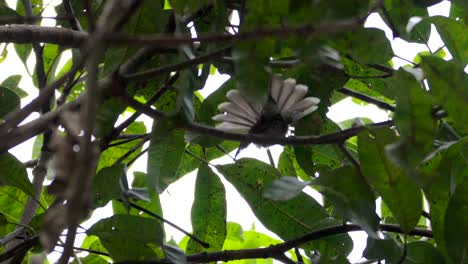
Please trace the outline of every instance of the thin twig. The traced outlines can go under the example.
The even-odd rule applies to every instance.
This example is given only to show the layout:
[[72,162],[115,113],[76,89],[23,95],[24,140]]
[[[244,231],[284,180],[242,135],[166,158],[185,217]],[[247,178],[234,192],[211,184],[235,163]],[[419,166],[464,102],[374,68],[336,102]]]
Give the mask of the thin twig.
[[129,150],[123,155],[114,162],[114,165],[122,163],[122,162],[130,156],[136,151],[140,148],[149,140],[149,136],[148,136],[144,138],[143,137],[142,141],[137,144]]
[[380,108],[391,111],[395,111],[396,107],[385,102],[369,96],[345,87],[337,90],[339,92],[343,94],[348,95],[350,96],[375,105]]
[[82,28],[79,21],[76,16],[72,6],[71,7],[70,0],[62,0],[63,5],[64,9],[67,14],[69,18],[68,20],[72,29],[78,31],[82,31]]
[[270,164],[272,167],[276,167],[275,164],[272,154],[269,148],[266,148],[266,152],[268,156]]
[[124,144],[140,139],[144,138],[149,135],[147,134],[143,135],[139,135],[131,137],[127,138],[129,139],[124,139],[114,143],[109,144],[108,147],[109,148],[117,146]]
[[342,152],[350,161],[357,170],[359,172],[361,171],[359,162],[355,159],[346,147],[344,142],[340,142],[339,144],[338,142],[338,146]]
[[127,164],[127,167],[129,167],[140,157],[148,151],[149,147],[148,147],[144,149],[128,162],[127,162],[126,166]]
[[155,77],[164,73],[168,73],[178,71],[209,61],[213,60],[221,56],[225,53],[230,50],[230,46],[226,48],[223,48],[200,56],[193,59],[189,60],[179,63],[167,65],[161,67],[127,75],[125,75],[122,77],[128,81],[144,81]]
[[121,203],[127,204],[134,208],[151,216],[167,224],[181,232],[185,235],[189,237],[201,245],[205,248],[209,248],[210,246],[208,243],[203,241],[197,237],[191,234],[175,224],[168,220],[167,220],[155,213],[130,201],[123,201],[119,199],[118,201],[123,202]]
[[349,31],[360,27],[362,24],[361,18],[349,19],[316,25],[290,26],[285,26],[277,28],[262,28],[251,31],[244,31],[234,35],[214,33],[201,34],[197,37],[193,38],[190,36],[178,36],[161,34],[155,35],[146,35],[132,36],[124,34],[112,34],[105,37],[109,45],[141,46],[150,45],[156,45],[171,46],[185,44],[192,44],[197,42],[208,43],[232,43],[242,41],[266,38],[285,38],[299,35],[307,38],[333,34],[345,31]]

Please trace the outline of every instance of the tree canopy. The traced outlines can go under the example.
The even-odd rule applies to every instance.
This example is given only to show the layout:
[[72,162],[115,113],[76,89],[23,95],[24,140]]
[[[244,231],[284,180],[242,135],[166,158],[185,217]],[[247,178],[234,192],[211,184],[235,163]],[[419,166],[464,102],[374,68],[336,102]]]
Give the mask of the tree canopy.
[[[62,252],[58,263],[232,263],[350,263],[347,257],[354,248],[350,233],[361,229],[368,235],[362,263],[468,263],[468,77],[465,71],[468,61],[468,4],[462,0],[451,0],[449,16],[430,16],[427,8],[441,1],[436,0],[304,1],[282,0],[65,0],[49,2],[45,0],[19,0],[14,7],[10,1],[0,0],[0,64],[10,55],[13,46],[19,64],[23,64],[29,73],[6,76],[0,86],[0,260],[15,263],[47,262],[45,255],[55,249]],[[234,88],[254,103],[269,97],[271,80],[275,75],[293,79],[308,87],[307,96],[319,98],[318,109],[293,124],[294,129],[286,136],[260,133],[240,133],[219,129],[212,117],[220,113],[217,106],[227,100],[226,94]],[[198,168],[191,212],[192,230],[174,224],[164,217],[159,196],[168,186]],[[240,224],[226,221],[227,204],[225,188],[220,177],[230,182],[245,200],[259,221],[281,240],[254,230],[243,230]],[[330,108],[349,96],[358,104],[373,104],[388,114],[388,121],[375,123],[366,118],[336,123],[326,116]],[[426,45],[427,49],[397,68],[391,60],[397,56],[383,30],[364,26],[370,14],[379,14],[395,38]],[[255,158],[232,159],[229,163],[214,166],[210,161],[236,151],[240,144],[283,145],[279,158],[266,163]],[[231,76],[220,88],[204,98],[200,92],[215,71]],[[113,215],[99,220],[88,230],[81,226],[95,210],[112,202]],[[32,157],[13,156],[12,149],[32,138]],[[188,235],[181,241],[170,240],[165,235],[164,222]],[[127,171],[138,158],[147,154],[147,168],[128,176]],[[31,98],[19,81],[29,77],[37,90],[37,96]],[[428,44],[431,34],[440,36],[444,45],[433,51]],[[304,189],[313,189],[323,195],[320,201],[306,194]],[[57,16],[47,17],[43,12],[52,5]],[[152,119],[151,128],[138,119],[141,115]],[[76,235],[86,233],[82,244],[75,244]],[[32,57],[35,67],[27,67]],[[44,26],[52,20],[55,26]]]

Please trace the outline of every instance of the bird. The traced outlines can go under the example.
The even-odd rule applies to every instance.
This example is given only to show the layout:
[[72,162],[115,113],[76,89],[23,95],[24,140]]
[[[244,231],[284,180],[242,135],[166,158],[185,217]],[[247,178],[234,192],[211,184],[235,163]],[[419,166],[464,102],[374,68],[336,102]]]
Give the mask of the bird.
[[[255,134],[277,136],[286,136],[289,129],[296,121],[313,112],[319,107],[320,99],[316,97],[306,97],[308,90],[308,86],[301,84],[297,84],[296,80],[292,78],[283,79],[281,75],[276,74],[272,76],[268,94],[268,98],[265,103],[260,103],[252,100],[247,97],[240,91],[236,89],[230,90],[226,95],[227,101],[218,105],[218,110],[222,112],[212,117],[213,120],[220,123],[216,125],[216,129],[233,132],[249,134]],[[235,156],[237,156],[241,150],[251,143],[241,143]]]

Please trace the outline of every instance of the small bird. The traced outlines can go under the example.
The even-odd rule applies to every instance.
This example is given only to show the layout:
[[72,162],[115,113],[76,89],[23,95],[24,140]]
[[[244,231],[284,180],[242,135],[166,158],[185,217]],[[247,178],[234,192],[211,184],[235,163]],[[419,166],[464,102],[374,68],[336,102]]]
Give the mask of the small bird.
[[[321,99],[314,97],[306,97],[308,90],[308,86],[301,84],[297,84],[295,79],[289,78],[285,80],[279,75],[273,75],[270,88],[268,100],[262,104],[252,101],[242,95],[240,91],[234,89],[229,91],[226,96],[230,102],[223,102],[217,107],[222,113],[215,115],[212,119],[221,123],[216,126],[217,129],[241,133],[272,135],[273,136],[285,136],[289,130],[289,126],[298,120],[316,110]],[[249,143],[242,143],[237,151],[236,157],[241,150],[249,145]]]

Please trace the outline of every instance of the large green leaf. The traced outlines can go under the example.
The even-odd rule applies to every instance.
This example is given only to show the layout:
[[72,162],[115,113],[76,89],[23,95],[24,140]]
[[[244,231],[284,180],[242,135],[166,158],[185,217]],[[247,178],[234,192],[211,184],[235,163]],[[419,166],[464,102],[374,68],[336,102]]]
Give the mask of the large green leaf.
[[[311,176],[315,176],[315,173],[337,168],[342,166],[348,162],[347,158],[339,148],[337,145],[314,145],[312,146],[298,146],[294,147],[294,154],[298,163],[300,164],[301,168]],[[295,126],[295,134],[300,136],[305,135],[310,135],[325,134],[340,131],[340,127],[328,118],[321,118],[317,112],[313,114],[305,117],[297,122]]]
[[424,188],[424,192],[429,204],[431,221],[431,225],[436,243],[438,248],[444,256],[448,259],[450,255],[446,242],[447,227],[446,216],[448,211],[447,208],[455,187],[460,186],[466,178],[468,174],[468,163],[465,159],[468,154],[467,142],[468,143],[467,137],[451,145],[445,150],[439,152],[433,159],[437,159],[435,162],[436,169],[431,170],[432,174],[428,174],[431,184]]
[[338,212],[343,218],[359,225],[372,237],[377,238],[378,225],[380,220],[375,211],[375,200],[374,195],[370,187],[366,182],[362,175],[352,166],[345,166],[325,173],[321,173],[320,177],[313,181],[312,184],[320,186],[319,190],[331,204],[332,203]]
[[122,101],[114,98],[106,99],[102,104],[100,104],[97,110],[96,117],[95,133],[97,137],[103,137],[110,133],[114,127],[114,125],[118,118],[121,113],[125,110],[126,106]]
[[59,45],[51,44],[45,44],[44,49],[43,47],[43,52],[44,70],[47,75],[48,73],[48,80],[52,80],[55,76],[55,72],[56,68],[59,63],[61,56],[61,48]]
[[98,236],[104,246],[115,261],[138,260],[158,259],[163,256],[158,255],[154,249],[160,248],[164,240],[164,232],[161,228],[158,221],[150,218],[146,218],[130,215],[115,215],[109,218],[102,219],[87,230],[87,234]]
[[362,173],[371,185],[382,197],[383,201],[387,204],[403,230],[407,232],[414,228],[418,222],[421,215],[422,207],[422,197],[421,192],[411,181],[405,171],[397,167],[391,162],[386,154],[385,148],[389,144],[395,142],[397,138],[393,130],[385,128],[362,132],[358,136],[358,143],[359,157]]
[[[162,33],[164,31],[167,21],[168,16],[164,11],[162,1],[143,1],[141,5],[133,14],[129,20],[125,25],[123,31],[128,34]],[[115,70],[136,51],[134,49],[127,47],[123,47],[121,48],[110,48],[106,53],[104,63],[104,72],[109,73]]]
[[466,25],[461,21],[441,16],[436,16],[428,19],[428,21],[434,24],[444,43],[454,58],[456,60],[465,66],[468,62],[468,29]]
[[304,23],[304,21],[311,23],[319,23],[317,22],[356,17],[367,11],[368,5],[367,1],[353,0],[349,1],[290,1],[290,12],[287,19],[299,23]]
[[447,209],[445,223],[445,235],[447,250],[449,255],[454,262],[455,263],[468,263],[468,186],[468,175],[464,175],[466,179],[459,185],[458,185],[450,199]]
[[14,47],[17,54],[27,71],[29,72],[29,70],[27,66],[27,60],[30,55],[32,51],[32,45],[30,44],[14,44]]
[[450,118],[453,119],[455,128],[459,129],[462,134],[468,133],[468,126],[466,120],[468,120],[468,114],[465,107],[468,105],[468,76],[464,71],[464,65],[451,61],[445,61],[436,57],[428,56],[422,58],[421,66],[428,81],[431,95],[432,95],[439,105],[446,109]]
[[[281,177],[279,171],[267,164],[257,160],[245,158],[239,160],[234,164],[215,166],[234,186],[247,202],[250,206],[257,218],[269,229],[285,240],[296,238],[315,230],[339,223],[336,220],[329,218],[324,208],[319,205],[313,198],[303,193],[300,194],[294,198],[285,202],[277,202],[264,198],[262,195],[264,187],[270,185],[272,181]],[[313,247],[319,250],[325,251],[332,255],[347,255],[350,249],[351,243],[347,234],[342,234],[321,239],[319,241],[312,243]]]
[[[258,232],[254,230],[250,230],[244,231],[240,225],[232,222],[227,222],[227,235],[224,243],[223,250],[230,250],[247,249],[265,247],[272,245],[281,243],[281,241],[273,238],[265,234]],[[245,259],[243,260],[239,260],[229,261],[230,263],[237,264],[273,264],[273,259]]]
[[374,28],[361,28],[361,29],[353,31],[343,35],[343,37],[337,39],[337,40],[330,43],[332,47],[337,49],[345,55],[349,55],[354,59],[364,64],[373,63],[378,63],[387,64],[387,62],[393,58],[393,51],[389,41],[386,37],[384,31]]
[[408,26],[412,17],[419,17],[424,18],[428,17],[428,12],[426,6],[421,7],[418,3],[419,1],[395,0],[391,1],[383,1],[385,10],[383,9],[379,12],[384,21],[390,26],[393,31],[394,37],[398,37],[411,42],[425,43],[428,41],[430,33],[430,26],[428,23],[422,24],[408,31],[409,27]]
[[184,132],[179,130],[174,131],[170,131],[170,125],[167,120],[156,121],[150,138],[150,144],[148,152],[147,174],[147,184],[150,192],[162,192],[165,187],[177,179],[177,172],[185,150]]
[[20,97],[13,91],[7,88],[1,87],[0,85],[0,120],[4,118],[5,116],[11,112],[18,110],[20,107]]
[[395,124],[402,139],[398,142],[389,146],[388,151],[393,162],[404,168],[411,169],[420,163],[425,156],[433,149],[433,140],[435,132],[435,123],[432,112],[432,102],[429,94],[418,82],[414,76],[404,70],[400,69],[395,75],[395,79],[394,88],[397,92],[396,104],[397,104],[394,117]]
[[21,75],[11,75],[3,81],[0,85],[2,87],[8,88],[9,89],[13,91],[21,98],[23,98],[27,96],[28,94],[22,89],[18,86],[23,76]]
[[120,178],[125,176],[125,169],[123,164],[119,164],[113,166],[104,168],[99,171],[94,178],[94,192],[95,206],[100,207],[106,205],[110,200],[115,199],[121,198],[122,194],[120,183]]
[[407,251],[405,261],[402,263],[407,264],[422,264],[420,263],[429,264],[440,264],[444,263],[444,259],[440,253],[431,243],[423,241],[418,241],[407,244]]
[[189,254],[205,251],[218,251],[222,249],[226,234],[226,199],[224,186],[217,175],[205,164],[201,164],[199,168],[195,185],[195,195],[194,202],[192,206],[191,214],[192,224],[195,236],[206,242],[211,246],[207,249],[205,249],[195,241],[191,239],[188,243],[186,251]]
[[400,260],[403,255],[403,249],[401,245],[391,236],[386,236],[386,239],[375,239],[368,236],[366,248],[363,253],[363,256],[368,259],[375,260],[384,260],[388,263],[396,263]]
[[28,174],[27,173],[26,168],[21,161],[19,161],[16,157],[11,154],[9,152],[0,154],[0,185],[6,185],[15,187],[21,190],[26,194],[34,196],[34,192],[33,187],[31,183],[28,178]]
[[[468,154],[468,139],[464,138],[458,142],[451,145],[446,151],[442,152],[442,158],[437,169],[436,178],[432,180],[432,184],[423,190],[428,200],[431,218],[431,224],[437,246],[447,259],[452,253],[459,254],[449,250],[447,242],[447,233],[454,232],[453,226],[448,226],[447,221],[457,221],[456,212],[451,212],[451,219],[447,218],[449,202],[453,199],[459,200],[453,197],[455,190],[459,188],[464,188],[463,185],[466,185],[466,180],[468,173],[468,161],[465,159]],[[457,232],[462,232],[460,227]],[[464,211],[460,207],[459,211]],[[447,231],[448,227],[452,231]],[[460,235],[457,239],[461,239]],[[462,239],[459,243],[463,243]]]

